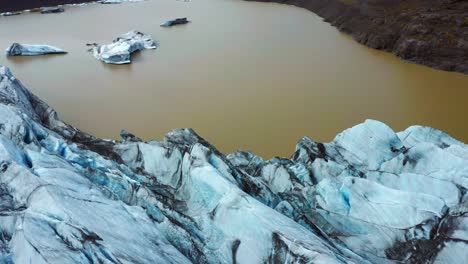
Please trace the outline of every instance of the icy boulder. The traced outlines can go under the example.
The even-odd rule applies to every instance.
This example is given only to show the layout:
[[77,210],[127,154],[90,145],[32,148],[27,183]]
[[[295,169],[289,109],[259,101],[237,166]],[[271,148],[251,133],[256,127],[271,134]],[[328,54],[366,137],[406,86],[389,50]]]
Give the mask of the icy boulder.
[[468,174],[468,146],[435,129],[415,126],[397,134],[383,123],[370,120],[345,131],[329,143],[317,143],[306,137],[299,142],[291,159],[281,158],[265,160],[249,152],[241,151],[225,156],[191,129],[179,129],[169,132],[162,141],[144,141],[124,129],[121,133],[123,141],[105,140],[93,137],[61,121],[54,110],[27,90],[6,67],[0,67],[0,263],[327,263],[466,263],[468,255],[468,195],[466,191]]
[[131,63],[131,53],[145,49],[155,49],[159,46],[150,36],[141,32],[134,30],[122,35],[114,40],[112,44],[104,45],[97,45],[91,49],[94,56],[96,58],[110,64],[126,64]]
[[6,49],[6,54],[9,56],[32,56],[36,55],[55,54],[66,54],[67,52],[59,48],[47,45],[37,45],[25,44],[13,43],[10,47]]

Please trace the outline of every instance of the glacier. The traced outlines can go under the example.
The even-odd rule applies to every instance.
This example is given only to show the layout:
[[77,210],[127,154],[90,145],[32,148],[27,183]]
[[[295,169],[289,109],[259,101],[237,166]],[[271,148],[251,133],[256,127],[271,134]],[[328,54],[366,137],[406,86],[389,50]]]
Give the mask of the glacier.
[[64,54],[68,53],[65,50],[55,47],[47,45],[31,44],[25,44],[13,43],[11,46],[6,49],[6,55],[9,56],[32,56],[50,54]]
[[95,58],[103,61],[110,64],[127,64],[131,63],[131,53],[145,49],[155,49],[159,46],[150,36],[144,33],[134,30],[132,30],[114,39],[112,44],[102,45],[95,45],[91,50],[91,51]]
[[468,256],[468,146],[440,131],[429,127],[414,126],[397,133],[381,122],[368,120],[339,134],[330,143],[318,143],[306,137],[299,141],[291,158],[276,158],[266,160],[248,151],[237,151],[226,156],[191,129],[177,129],[170,132],[160,141],[144,141],[126,130],[121,132],[122,140],[99,139],[63,122],[52,108],[33,94],[5,66],[0,69],[0,263],[467,263]]

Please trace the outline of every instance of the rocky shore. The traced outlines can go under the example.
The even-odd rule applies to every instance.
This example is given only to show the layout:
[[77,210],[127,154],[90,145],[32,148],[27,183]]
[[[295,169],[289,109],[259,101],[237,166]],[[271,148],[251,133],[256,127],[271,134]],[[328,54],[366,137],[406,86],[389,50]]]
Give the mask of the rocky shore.
[[298,6],[316,13],[341,31],[350,35],[357,41],[372,48],[391,52],[401,58],[411,62],[426,65],[437,69],[460,72],[468,74],[468,1],[451,0],[329,0],[246,0],[250,1],[273,2]]
[[69,4],[85,3],[90,2],[94,2],[97,0],[20,0],[22,1],[14,0],[3,0],[0,6],[0,13],[4,12],[23,11],[21,10],[33,9],[43,7],[62,5]]
[[169,132],[162,141],[144,141],[127,131],[122,132],[122,141],[99,139],[61,121],[53,109],[26,89],[6,67],[0,67],[0,263],[294,263],[464,263],[468,256],[468,146],[440,131],[429,127],[414,126],[397,133],[381,122],[370,120],[342,132],[330,143],[318,143],[306,137],[299,141],[291,158],[277,158],[265,160],[251,152],[239,151],[226,156],[190,129],[179,129]]

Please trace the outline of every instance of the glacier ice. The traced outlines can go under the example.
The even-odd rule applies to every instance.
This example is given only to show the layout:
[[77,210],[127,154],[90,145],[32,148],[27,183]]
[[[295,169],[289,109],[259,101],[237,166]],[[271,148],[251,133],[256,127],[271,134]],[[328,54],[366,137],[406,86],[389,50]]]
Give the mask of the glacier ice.
[[313,263],[466,263],[468,256],[468,195],[466,191],[468,176],[468,146],[440,131],[431,128],[415,126],[397,134],[382,122],[369,120],[345,131],[328,143],[317,143],[307,137],[300,140],[292,157],[266,160],[248,151],[237,151],[226,156],[190,129],[179,129],[169,132],[162,141],[144,141],[127,131],[121,131],[122,141],[95,138],[61,121],[55,111],[25,88],[6,67],[0,67],[0,263]]
[[[347,130],[340,134],[330,143],[317,143],[308,138],[302,139],[298,144],[295,152],[290,160],[277,158],[262,162],[253,154],[232,154],[228,156],[233,164],[252,176],[265,182],[275,194],[280,197],[278,204],[272,206],[309,229],[317,231],[338,248],[343,248],[374,263],[392,263],[398,261],[413,263],[437,262],[446,263],[465,263],[467,259],[462,249],[468,250],[466,238],[458,240],[451,237],[453,233],[462,234],[466,228],[463,224],[466,212],[466,181],[468,177],[468,161],[466,153],[468,146],[435,129],[417,126],[411,127],[401,133],[395,133],[385,124],[372,120],[367,121]],[[274,183],[269,181],[268,175],[272,167],[277,171],[288,171],[290,182],[282,186],[292,186],[285,191],[277,188]]]
[[150,36],[138,31],[134,30],[129,32],[128,32],[113,40],[113,44],[101,45],[97,45],[91,49],[91,51],[95,58],[96,58],[110,64],[126,64],[131,63],[131,53],[145,49],[155,49],[159,46]]

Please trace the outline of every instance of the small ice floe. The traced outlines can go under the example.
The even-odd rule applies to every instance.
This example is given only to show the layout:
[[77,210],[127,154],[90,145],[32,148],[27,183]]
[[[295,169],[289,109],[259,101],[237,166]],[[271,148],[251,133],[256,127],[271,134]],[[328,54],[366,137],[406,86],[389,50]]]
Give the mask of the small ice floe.
[[94,46],[90,51],[93,53],[94,57],[107,63],[112,64],[126,64],[131,63],[131,53],[145,49],[155,49],[159,46],[152,38],[152,37],[139,31],[133,30],[113,40],[113,44],[101,45],[97,45],[96,43],[88,44],[86,45],[90,46]]
[[47,45],[41,45],[25,44],[13,43],[10,47],[6,49],[6,54],[9,56],[32,56],[36,55],[55,54],[64,54],[68,53],[66,51],[59,48]]
[[177,25],[186,24],[191,22],[189,21],[188,21],[186,17],[184,18],[176,18],[176,19],[165,22],[159,26],[163,27],[169,27]]
[[99,2],[102,4],[119,4],[123,2],[120,0],[104,0]]
[[102,0],[100,1],[99,2],[99,3],[104,4],[119,4],[125,2],[142,2],[147,0]]
[[5,13],[0,13],[0,16],[10,16],[19,15],[23,12],[3,12]]
[[40,10],[40,11],[42,14],[59,13],[64,12],[65,10],[64,8],[56,6],[57,7],[42,7]]

